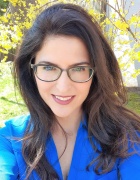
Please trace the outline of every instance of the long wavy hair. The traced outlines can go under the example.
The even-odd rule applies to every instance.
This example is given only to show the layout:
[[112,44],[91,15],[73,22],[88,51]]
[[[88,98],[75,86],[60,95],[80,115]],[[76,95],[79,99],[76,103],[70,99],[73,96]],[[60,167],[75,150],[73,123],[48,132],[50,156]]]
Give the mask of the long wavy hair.
[[[51,110],[41,97],[39,93],[35,82],[33,73],[30,67],[30,60],[34,60],[36,54],[41,48],[45,39],[51,35],[59,35],[74,36],[80,38],[85,44],[89,53],[91,65],[96,69],[88,96],[83,104],[83,110],[87,115],[88,133],[90,141],[94,150],[98,151],[99,155],[97,159],[93,159],[87,168],[96,161],[95,173],[105,173],[111,170],[115,163],[117,158],[124,158],[128,156],[128,143],[132,148],[135,141],[140,141],[137,136],[137,132],[140,131],[140,117],[124,107],[124,103],[126,102],[126,94],[117,60],[111,48],[103,35],[99,26],[95,19],[88,14],[84,9],[77,5],[60,3],[51,6],[47,8],[38,16],[30,29],[26,33],[18,53],[17,57],[14,62],[14,70],[16,83],[18,84],[21,94],[29,110],[31,117],[23,139],[22,151],[24,159],[27,164],[27,180],[31,175],[34,169],[42,180],[50,180],[59,179],[58,175],[50,164],[45,156],[46,140],[48,138],[50,130],[55,120],[55,116]],[[100,145],[100,150],[96,147],[93,141],[93,136]],[[100,168],[102,171],[98,172]]]

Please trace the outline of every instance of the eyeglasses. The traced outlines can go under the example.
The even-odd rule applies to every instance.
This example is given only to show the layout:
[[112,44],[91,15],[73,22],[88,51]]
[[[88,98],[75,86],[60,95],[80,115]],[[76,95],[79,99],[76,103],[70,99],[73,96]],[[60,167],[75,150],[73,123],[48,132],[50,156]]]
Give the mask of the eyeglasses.
[[66,69],[62,69],[59,67],[53,65],[43,64],[31,64],[31,68],[35,71],[34,72],[38,79],[42,80],[40,81],[50,82],[58,80],[61,75],[63,71],[66,71],[69,78],[73,81],[79,83],[81,83],[89,81],[92,77],[94,73],[94,69],[89,66],[77,66],[70,68]]

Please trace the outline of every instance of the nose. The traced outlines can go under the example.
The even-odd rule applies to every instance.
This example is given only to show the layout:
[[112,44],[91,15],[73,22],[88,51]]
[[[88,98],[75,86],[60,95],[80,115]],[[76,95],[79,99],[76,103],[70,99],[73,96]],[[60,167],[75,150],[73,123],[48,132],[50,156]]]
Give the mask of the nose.
[[61,75],[57,81],[56,79],[56,86],[57,90],[61,93],[67,93],[68,91],[68,89],[69,91],[72,85],[72,82],[68,76],[66,71],[63,71]]

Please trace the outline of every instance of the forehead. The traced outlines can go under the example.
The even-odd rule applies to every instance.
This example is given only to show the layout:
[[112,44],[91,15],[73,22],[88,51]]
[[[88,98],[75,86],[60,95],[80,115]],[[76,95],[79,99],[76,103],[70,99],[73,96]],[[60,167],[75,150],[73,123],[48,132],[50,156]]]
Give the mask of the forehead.
[[60,65],[71,65],[77,63],[85,62],[89,63],[89,54],[87,49],[86,46],[81,39],[73,36],[63,36],[54,35],[46,38],[41,49],[37,52],[35,60],[35,63],[38,63],[42,61],[48,61],[55,64]]

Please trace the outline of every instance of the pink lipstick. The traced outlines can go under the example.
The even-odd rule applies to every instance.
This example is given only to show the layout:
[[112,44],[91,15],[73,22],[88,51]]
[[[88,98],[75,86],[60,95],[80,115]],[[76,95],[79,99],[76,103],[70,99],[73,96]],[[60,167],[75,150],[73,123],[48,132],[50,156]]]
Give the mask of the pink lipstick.
[[65,105],[69,104],[74,98],[74,96],[64,96],[52,95],[54,100],[55,100],[55,102],[59,103],[57,104]]

